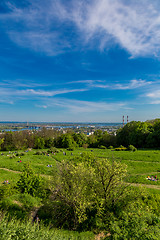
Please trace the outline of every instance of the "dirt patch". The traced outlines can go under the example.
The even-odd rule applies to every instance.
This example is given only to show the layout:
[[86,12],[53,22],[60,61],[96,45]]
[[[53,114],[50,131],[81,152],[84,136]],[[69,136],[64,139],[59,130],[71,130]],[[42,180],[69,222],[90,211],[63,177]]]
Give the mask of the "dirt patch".
[[23,206],[23,204],[16,200],[13,200],[13,204],[14,203],[21,207]]
[[109,232],[106,236],[104,233],[105,232],[102,232],[100,233],[95,236],[95,240],[101,240],[105,239],[105,238],[110,236],[111,234]]
[[18,173],[23,173],[19,171],[15,171],[10,169],[4,168],[0,168],[0,169],[11,172]]
[[126,183],[133,186],[142,187],[150,188],[155,189],[156,189],[160,190],[160,186],[156,185],[151,185],[136,183]]

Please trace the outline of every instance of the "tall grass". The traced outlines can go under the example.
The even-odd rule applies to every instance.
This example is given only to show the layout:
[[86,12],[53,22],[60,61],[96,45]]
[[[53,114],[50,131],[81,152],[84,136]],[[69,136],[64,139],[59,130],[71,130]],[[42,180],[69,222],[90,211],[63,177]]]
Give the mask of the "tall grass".
[[32,240],[30,239],[39,240],[90,240],[94,239],[94,234],[91,232],[84,232],[80,233],[71,231],[67,231],[54,229],[49,229],[49,227],[45,227],[41,224],[42,225],[37,224],[33,224],[29,222],[23,222],[13,219],[10,221],[6,221],[8,220],[4,217],[5,218],[1,218],[0,225],[0,239],[3,240]]

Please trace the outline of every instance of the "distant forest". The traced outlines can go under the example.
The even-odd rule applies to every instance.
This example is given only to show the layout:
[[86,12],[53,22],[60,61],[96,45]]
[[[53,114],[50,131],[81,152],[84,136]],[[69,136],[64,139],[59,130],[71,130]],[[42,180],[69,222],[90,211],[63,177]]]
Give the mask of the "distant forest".
[[43,127],[42,130],[36,131],[25,131],[7,132],[1,133],[0,138],[0,147],[1,151],[5,151],[16,150],[31,148],[39,149],[55,147],[60,148],[65,148],[71,150],[73,150],[78,147],[91,148],[108,148],[114,147],[118,148],[120,145],[122,149],[127,148],[130,144],[137,148],[160,148],[160,119],[155,120],[150,122],[146,122],[134,121],[127,123],[124,127],[117,130],[117,134],[111,133],[106,132],[108,131],[96,130],[92,135],[88,136],[83,133],[76,133],[72,130],[68,130],[65,134],[57,130],[49,130]]

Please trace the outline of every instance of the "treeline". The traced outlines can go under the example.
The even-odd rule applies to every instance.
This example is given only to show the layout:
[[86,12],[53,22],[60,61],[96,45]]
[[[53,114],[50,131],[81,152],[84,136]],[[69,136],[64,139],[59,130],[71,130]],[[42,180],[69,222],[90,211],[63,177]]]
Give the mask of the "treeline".
[[87,137],[87,135],[83,133],[76,133],[72,130],[68,130],[68,132],[64,134],[56,130],[48,130],[44,128],[40,131],[36,131],[32,133],[32,132],[28,131],[6,132],[0,135],[0,150],[3,151],[7,151],[25,149],[30,148],[41,149],[54,147],[61,148],[65,148],[71,150],[73,150],[78,147],[83,147],[85,148],[90,147],[94,148],[95,147],[107,147],[111,145],[115,146],[116,144],[116,138],[114,135],[110,135],[106,132],[103,132],[100,130],[95,131],[93,135]]
[[160,120],[155,120],[154,123],[134,121],[128,123],[122,128],[118,130],[116,135],[107,133],[106,131],[104,132],[101,130],[96,130],[93,135],[88,136],[83,133],[76,133],[72,130],[68,130],[68,132],[64,134],[56,130],[48,130],[44,128],[40,131],[31,132],[29,131],[5,132],[0,135],[0,148],[2,151],[9,150],[17,150],[31,148],[39,149],[55,147],[60,148],[68,148],[69,150],[73,150],[78,147],[82,147],[87,148],[87,147],[96,148],[107,148],[112,146],[114,147],[118,147],[121,145],[125,147],[132,145],[138,148],[160,148]]
[[133,145],[138,148],[159,148],[160,146],[160,120],[158,119],[153,122],[154,123],[147,122],[133,121],[127,124],[121,129],[118,130],[116,138],[117,142],[117,144],[120,144],[124,146]]

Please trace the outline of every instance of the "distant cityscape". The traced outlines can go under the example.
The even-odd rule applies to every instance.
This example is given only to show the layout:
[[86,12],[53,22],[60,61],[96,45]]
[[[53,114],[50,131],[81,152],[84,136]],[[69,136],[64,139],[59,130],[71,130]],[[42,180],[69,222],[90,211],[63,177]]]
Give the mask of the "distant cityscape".
[[73,130],[76,132],[82,132],[88,135],[95,133],[93,132],[99,129],[103,131],[107,131],[108,133],[115,132],[120,128],[123,127],[123,123],[83,123],[63,122],[0,122],[0,130],[1,132],[8,131],[21,131],[26,130],[39,131],[44,128],[49,129],[53,129],[65,132],[68,130]]

